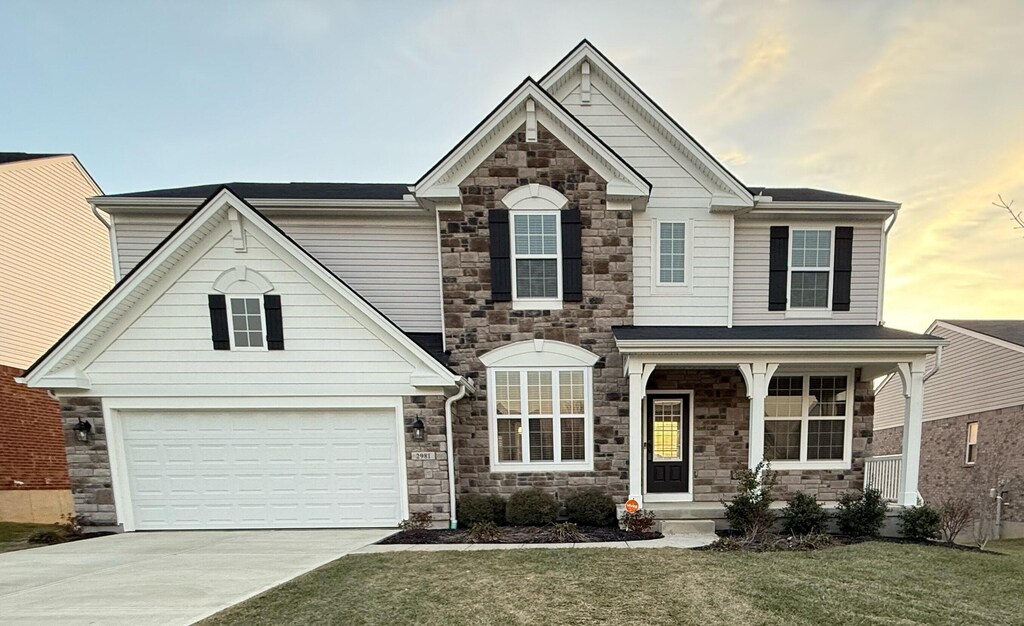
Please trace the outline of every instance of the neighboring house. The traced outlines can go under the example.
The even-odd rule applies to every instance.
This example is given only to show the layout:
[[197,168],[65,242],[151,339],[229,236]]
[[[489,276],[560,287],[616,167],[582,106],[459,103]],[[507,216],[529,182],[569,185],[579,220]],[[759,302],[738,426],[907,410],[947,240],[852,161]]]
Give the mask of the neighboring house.
[[[97,197],[93,205],[111,214],[120,284],[24,376],[31,387],[52,389],[65,400],[65,425],[88,419],[94,434],[71,453],[77,508],[98,523],[120,523],[127,529],[353,526],[392,526],[416,511],[450,522],[456,496],[540,487],[564,498],[583,487],[600,486],[621,502],[630,496],[665,517],[721,517],[720,499],[736,491],[736,472],[768,457],[781,475],[781,494],[805,490],[825,502],[861,485],[872,429],[872,379],[896,370],[908,379],[911,432],[919,430],[924,361],[944,340],[881,326],[886,234],[898,204],[812,189],[754,188],[743,185],[592,45],[583,41],[538,82],[528,78],[414,184],[232,183]],[[917,440],[909,440],[900,502],[916,501]]]
[[112,285],[108,232],[92,212],[86,199],[102,192],[74,155],[0,152],[0,289],[0,487],[0,521],[53,522],[73,510],[65,451],[65,438],[60,425],[59,404],[42,389],[29,389],[14,383],[14,379],[74,324]]
[[[928,329],[928,334],[945,338],[950,344],[942,350],[938,368],[925,384],[927,394],[923,409],[923,425],[919,489],[924,500],[934,505],[949,497],[986,498],[1000,480],[1007,480],[1002,529],[1004,537],[1024,537],[1024,437],[1024,320],[936,320]],[[900,454],[902,445],[904,412],[900,379],[888,379],[877,391],[874,455]],[[930,372],[935,366],[935,357],[928,357],[926,364]]]

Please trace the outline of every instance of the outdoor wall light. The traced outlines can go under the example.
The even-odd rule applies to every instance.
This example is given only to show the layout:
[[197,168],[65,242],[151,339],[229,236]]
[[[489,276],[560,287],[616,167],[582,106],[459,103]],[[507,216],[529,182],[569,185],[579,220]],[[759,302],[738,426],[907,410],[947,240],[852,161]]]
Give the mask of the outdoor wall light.
[[83,421],[80,417],[77,422],[72,428],[78,440],[84,442],[88,441],[92,428],[91,423],[87,420]]
[[424,440],[425,436],[425,427],[424,423],[421,418],[417,417],[412,426],[412,439],[418,442]]

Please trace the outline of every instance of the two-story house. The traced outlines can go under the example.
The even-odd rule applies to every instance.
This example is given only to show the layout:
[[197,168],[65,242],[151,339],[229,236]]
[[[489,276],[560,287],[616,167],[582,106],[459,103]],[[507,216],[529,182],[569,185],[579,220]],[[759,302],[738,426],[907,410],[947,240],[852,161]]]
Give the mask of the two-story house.
[[449,522],[459,493],[504,493],[535,485],[565,497],[581,487],[600,486],[617,498],[693,517],[720,515],[719,499],[736,490],[735,472],[769,458],[787,492],[803,490],[826,502],[860,485],[872,427],[871,379],[898,370],[907,403],[901,503],[916,501],[924,362],[943,340],[881,326],[886,234],[900,207],[894,203],[818,190],[746,187],[586,40],[538,81],[528,78],[415,183],[394,185],[310,183],[213,185],[98,197],[92,201],[113,218],[114,253],[123,276],[117,286],[24,377],[29,386],[50,388],[64,399],[66,426],[88,421],[93,429],[72,459],[77,504],[97,521],[137,529],[394,525],[413,511],[429,511]]

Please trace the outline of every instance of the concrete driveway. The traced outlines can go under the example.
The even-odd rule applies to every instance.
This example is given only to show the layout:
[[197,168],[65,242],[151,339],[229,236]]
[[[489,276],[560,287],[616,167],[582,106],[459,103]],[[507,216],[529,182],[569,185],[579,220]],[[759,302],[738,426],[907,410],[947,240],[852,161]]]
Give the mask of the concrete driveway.
[[396,532],[388,529],[344,529],[334,530],[201,531],[129,533],[40,548],[0,554],[0,622],[7,624],[90,624],[175,625],[190,624]]

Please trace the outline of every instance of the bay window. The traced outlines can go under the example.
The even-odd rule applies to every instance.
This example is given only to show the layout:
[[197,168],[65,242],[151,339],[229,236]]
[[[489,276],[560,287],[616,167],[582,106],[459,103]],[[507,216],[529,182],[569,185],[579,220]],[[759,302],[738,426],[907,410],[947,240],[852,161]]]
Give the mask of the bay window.
[[851,455],[852,417],[852,375],[776,375],[771,379],[765,403],[765,431],[764,458],[779,468],[791,467],[831,469],[849,468]]

